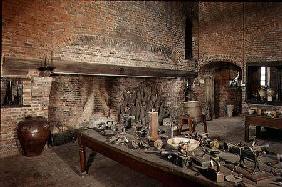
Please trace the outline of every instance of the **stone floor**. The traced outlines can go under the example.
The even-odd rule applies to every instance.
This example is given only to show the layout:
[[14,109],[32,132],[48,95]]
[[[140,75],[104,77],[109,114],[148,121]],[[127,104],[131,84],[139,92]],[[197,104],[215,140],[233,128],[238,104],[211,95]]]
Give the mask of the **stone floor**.
[[[35,157],[30,157],[18,156],[5,158],[0,160],[0,186],[6,187],[29,186],[27,187],[40,186],[93,186],[97,187],[108,186],[112,186],[116,187],[121,186],[135,186],[140,187],[161,186],[159,182],[153,179],[147,177],[142,174],[133,171],[101,155],[97,154],[94,161],[89,170],[89,175],[82,177],[79,172],[79,160],[77,143],[71,143],[50,148],[44,151],[42,155]],[[232,118],[223,118],[214,120],[208,122],[208,130],[211,137],[216,137],[220,139],[236,143],[243,141],[244,129],[242,118],[238,117],[234,117]],[[260,144],[266,143],[270,143],[271,149],[282,153],[282,144],[281,140],[274,140],[264,139],[259,141]],[[200,131],[202,131],[204,127],[200,126],[196,128]],[[87,150],[88,155],[91,151]]]

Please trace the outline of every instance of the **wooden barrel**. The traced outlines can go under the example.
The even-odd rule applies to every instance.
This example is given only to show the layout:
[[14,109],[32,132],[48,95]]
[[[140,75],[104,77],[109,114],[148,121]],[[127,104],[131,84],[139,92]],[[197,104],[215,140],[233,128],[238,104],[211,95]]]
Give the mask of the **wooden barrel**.
[[201,107],[199,101],[187,101],[189,102],[184,102],[184,112],[188,114],[191,117],[197,122],[200,122],[202,119],[202,112]]

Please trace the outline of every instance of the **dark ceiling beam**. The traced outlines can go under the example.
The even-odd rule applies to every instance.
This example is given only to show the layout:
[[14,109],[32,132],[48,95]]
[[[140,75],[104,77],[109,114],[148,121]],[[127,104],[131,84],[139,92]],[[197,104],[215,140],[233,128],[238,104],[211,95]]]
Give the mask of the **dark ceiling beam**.
[[[192,78],[197,76],[197,72],[190,70],[180,70],[166,69],[147,67],[143,67],[123,66],[108,64],[102,64],[82,62],[61,60],[53,60],[53,66],[55,67],[54,74],[77,74],[109,76],[124,76],[157,77],[190,77]],[[42,59],[23,59],[11,57],[5,57],[2,67],[3,69],[4,75],[10,73],[17,72],[27,73],[29,69],[35,69],[39,68],[42,64]]]

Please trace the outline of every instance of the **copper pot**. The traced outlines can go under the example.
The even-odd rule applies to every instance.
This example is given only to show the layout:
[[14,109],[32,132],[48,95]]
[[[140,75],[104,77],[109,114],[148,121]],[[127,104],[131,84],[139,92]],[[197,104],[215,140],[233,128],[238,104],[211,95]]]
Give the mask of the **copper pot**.
[[34,117],[29,116],[24,119],[24,120],[19,122],[17,130],[19,140],[23,151],[23,155],[28,156],[36,156],[41,154],[50,134],[49,126],[47,121],[44,117],[40,116]]

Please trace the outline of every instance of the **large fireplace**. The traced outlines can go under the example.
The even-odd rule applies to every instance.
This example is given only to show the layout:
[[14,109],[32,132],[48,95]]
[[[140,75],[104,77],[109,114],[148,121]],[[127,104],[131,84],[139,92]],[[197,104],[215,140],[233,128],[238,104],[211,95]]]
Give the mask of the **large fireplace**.
[[15,132],[19,121],[23,120],[25,116],[29,115],[46,117],[50,125],[52,134],[58,136],[62,135],[71,138],[67,133],[72,133],[78,129],[85,127],[92,121],[112,120],[119,124],[123,124],[124,116],[130,116],[133,122],[143,126],[147,126],[149,122],[149,113],[153,110],[158,112],[159,123],[162,125],[164,119],[177,116],[177,112],[185,98],[185,89],[187,81],[191,81],[196,75],[196,73],[188,69],[151,68],[147,67],[121,66],[85,63],[80,68],[75,62],[69,61],[61,61],[58,59],[54,61],[55,71],[50,75],[41,75],[36,68],[40,66],[41,60],[31,59],[23,59],[7,57],[2,66],[4,70],[2,74],[15,76],[22,81],[22,102],[21,106],[5,107],[1,107],[1,156],[15,155],[19,153],[19,143]]
[[122,116],[125,115],[133,116],[135,122],[144,125],[148,125],[148,112],[153,110],[158,111],[160,124],[164,118],[170,118],[171,110],[180,107],[181,102],[184,101],[184,92],[185,80],[181,78],[147,78],[125,77],[115,77],[74,75],[55,75],[53,79],[51,88],[49,108],[49,115],[48,117],[53,127],[53,132],[56,133],[62,131],[83,127],[89,120],[98,120],[102,118],[110,118],[122,124]]

